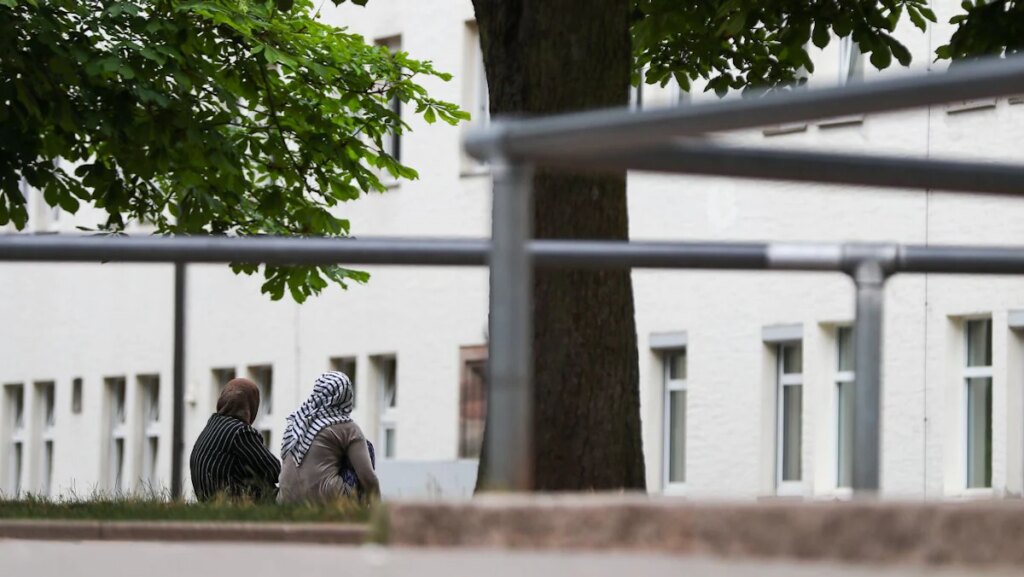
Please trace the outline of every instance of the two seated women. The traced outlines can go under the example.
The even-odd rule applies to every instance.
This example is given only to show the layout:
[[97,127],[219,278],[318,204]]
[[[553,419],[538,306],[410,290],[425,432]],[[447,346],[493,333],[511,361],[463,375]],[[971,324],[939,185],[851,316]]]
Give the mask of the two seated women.
[[232,379],[222,390],[216,409],[194,445],[190,460],[193,487],[198,501],[208,501],[219,497],[251,499],[261,501],[276,499],[280,503],[322,503],[347,498],[367,501],[379,499],[379,482],[374,471],[375,459],[373,447],[351,416],[354,400],[354,389],[348,377],[342,372],[326,372],[316,379],[312,393],[302,405],[288,417],[279,461],[263,444],[262,435],[252,427],[260,404],[259,388],[249,379]]

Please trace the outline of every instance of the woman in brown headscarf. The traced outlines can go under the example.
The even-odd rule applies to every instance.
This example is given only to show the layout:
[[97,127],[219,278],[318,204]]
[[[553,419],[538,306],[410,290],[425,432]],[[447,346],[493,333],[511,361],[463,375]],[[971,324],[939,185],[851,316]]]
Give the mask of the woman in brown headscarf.
[[194,445],[190,459],[190,465],[193,488],[198,500],[207,501],[219,496],[252,498],[257,500],[272,499],[276,493],[276,483],[281,469],[279,460],[264,446],[262,436],[251,426],[257,415],[260,403],[260,394],[257,385],[250,380],[241,378],[229,381],[223,389],[217,402],[217,412],[213,414]]

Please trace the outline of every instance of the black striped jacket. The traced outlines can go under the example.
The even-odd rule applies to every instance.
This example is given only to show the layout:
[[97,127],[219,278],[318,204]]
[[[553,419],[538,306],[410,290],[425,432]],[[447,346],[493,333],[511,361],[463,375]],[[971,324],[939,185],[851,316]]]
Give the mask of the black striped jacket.
[[237,418],[213,413],[193,447],[190,459],[191,479],[196,496],[199,501],[207,501],[221,494],[234,497],[247,496],[260,500],[274,497],[281,468],[280,462],[264,445],[260,433],[250,426]]

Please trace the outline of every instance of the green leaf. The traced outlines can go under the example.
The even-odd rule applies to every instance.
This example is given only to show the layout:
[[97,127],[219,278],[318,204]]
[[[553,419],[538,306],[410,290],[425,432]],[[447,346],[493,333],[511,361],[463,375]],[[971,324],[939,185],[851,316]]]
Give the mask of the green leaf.
[[888,48],[883,46],[876,46],[872,51],[870,57],[870,63],[880,70],[885,69],[891,64],[892,54]]
[[895,29],[902,15],[903,7],[900,5],[896,5],[890,12],[887,17],[889,25],[889,30],[891,31]]
[[909,50],[902,44],[895,39],[890,37],[888,40],[889,46],[893,55],[902,66],[909,66],[912,61],[912,56]]
[[822,49],[828,46],[831,39],[831,34],[827,23],[819,21],[815,24],[812,39],[815,46]]
[[927,23],[925,19],[919,11],[915,8],[908,8],[908,14],[912,22],[916,27],[922,31],[927,31]]
[[[456,124],[469,116],[456,105],[431,98],[424,85],[452,76],[404,53],[392,56],[359,36],[314,19],[312,1],[114,0],[105,3],[56,1],[37,11],[35,0],[0,0],[0,10],[19,40],[0,44],[0,78],[7,79],[7,106],[0,109],[5,151],[17,151],[0,166],[0,223],[24,227],[28,215],[18,186],[22,176],[40,190],[46,203],[72,213],[87,205],[101,213],[96,230],[116,234],[130,221],[150,220],[161,234],[340,236],[348,234],[350,223],[335,216],[332,206],[384,188],[372,164],[399,178],[417,179],[417,170],[390,157],[379,158],[371,142],[392,130],[410,130],[380,99],[374,87],[384,86],[408,104],[405,114]],[[232,266],[238,274],[263,274],[262,291],[274,300],[288,295],[300,302],[332,285],[344,288],[347,282],[365,280],[366,274],[339,268]],[[65,172],[55,160],[73,163]]]

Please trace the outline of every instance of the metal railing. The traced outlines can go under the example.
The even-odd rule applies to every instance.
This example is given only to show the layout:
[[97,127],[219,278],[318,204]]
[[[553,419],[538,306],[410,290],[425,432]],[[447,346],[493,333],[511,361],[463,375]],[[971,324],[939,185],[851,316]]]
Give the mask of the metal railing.
[[1006,194],[1024,193],[1024,167],[989,163],[953,162],[892,157],[790,152],[709,145],[694,137],[710,132],[868,112],[880,112],[953,101],[1024,93],[1024,59],[972,63],[945,73],[881,81],[844,88],[783,94],[655,111],[597,111],[546,118],[494,123],[490,129],[470,135],[466,150],[491,164],[494,183],[491,239],[372,239],[177,237],[126,238],[13,235],[0,235],[0,261],[129,262],[173,262],[176,266],[172,493],[181,495],[184,397],[184,263],[359,264],[490,267],[489,419],[488,454],[503,456],[492,460],[483,484],[490,489],[527,490],[532,489],[531,282],[533,266],[814,271],[839,271],[852,277],[856,289],[853,487],[860,492],[878,491],[880,478],[880,413],[883,288],[888,276],[903,273],[1024,274],[1024,248],[816,243],[638,242],[531,240],[532,176],[534,165],[600,170],[631,169],[923,189]]

